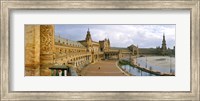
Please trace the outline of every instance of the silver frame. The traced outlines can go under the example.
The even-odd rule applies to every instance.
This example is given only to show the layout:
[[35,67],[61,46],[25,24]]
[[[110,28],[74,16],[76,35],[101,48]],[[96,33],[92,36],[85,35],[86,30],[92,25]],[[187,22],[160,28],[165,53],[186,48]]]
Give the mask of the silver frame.
[[[199,27],[200,19],[199,15],[200,11],[199,4],[199,0],[176,0],[172,1],[160,0],[143,0],[139,1],[131,0],[97,0],[82,0],[84,1],[78,0],[57,0],[53,1],[51,0],[47,1],[31,0],[0,0],[1,2],[1,61],[1,69],[0,67],[1,75],[0,73],[1,78],[0,87],[1,95],[0,100],[192,100],[197,101],[195,100],[200,100],[200,79],[199,70],[200,54],[199,48],[200,44],[199,37]],[[191,27],[190,40],[191,38],[190,45],[191,55],[190,59],[191,65],[191,91],[187,92],[144,92],[139,92],[135,91],[129,92],[97,92],[30,92],[25,92],[9,91],[9,66],[10,58],[12,58],[9,53],[10,49],[10,45],[9,44],[11,40],[9,39],[10,35],[9,32],[10,28],[9,21],[10,11],[15,9],[20,9],[25,10],[29,9],[40,10],[48,10],[79,9],[84,9],[82,10],[89,9],[96,10],[103,9],[107,10],[108,9],[117,10],[121,9],[132,10],[138,10],[142,9],[149,10],[157,10],[168,9],[175,10],[179,9],[181,10],[186,9],[190,10],[191,18]]]

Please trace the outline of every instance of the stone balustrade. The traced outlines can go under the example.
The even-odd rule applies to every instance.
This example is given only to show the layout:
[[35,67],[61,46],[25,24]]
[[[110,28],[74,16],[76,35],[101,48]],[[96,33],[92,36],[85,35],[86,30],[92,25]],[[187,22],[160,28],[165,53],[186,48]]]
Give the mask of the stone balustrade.
[[65,65],[54,65],[54,66],[49,68],[51,71],[51,76],[71,76],[71,74],[69,69],[71,68]]

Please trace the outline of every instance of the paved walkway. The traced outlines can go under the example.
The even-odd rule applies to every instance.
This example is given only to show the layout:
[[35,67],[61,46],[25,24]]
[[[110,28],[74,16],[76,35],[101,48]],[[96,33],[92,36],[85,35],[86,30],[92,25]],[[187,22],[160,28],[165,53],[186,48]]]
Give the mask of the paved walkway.
[[81,74],[83,76],[126,76],[118,67],[116,63],[118,61],[114,60],[107,60],[103,61],[100,61],[93,64],[90,64],[82,69]]

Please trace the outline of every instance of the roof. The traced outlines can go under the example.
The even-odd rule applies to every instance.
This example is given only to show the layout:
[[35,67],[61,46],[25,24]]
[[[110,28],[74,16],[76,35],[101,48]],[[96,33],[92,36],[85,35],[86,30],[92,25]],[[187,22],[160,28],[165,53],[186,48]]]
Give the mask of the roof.
[[133,44],[131,45],[127,47],[133,47],[138,48]]
[[122,50],[126,49],[125,50],[128,48],[122,47],[110,47],[110,49],[115,49]]
[[98,43],[100,42],[92,41],[94,43]]
[[80,42],[85,42],[87,40],[79,40],[81,41],[77,41]]
[[82,47],[86,47],[84,46],[79,42],[77,41],[74,41],[67,39],[57,36],[55,36],[55,42],[59,42],[60,40],[60,43],[67,44],[73,46]]

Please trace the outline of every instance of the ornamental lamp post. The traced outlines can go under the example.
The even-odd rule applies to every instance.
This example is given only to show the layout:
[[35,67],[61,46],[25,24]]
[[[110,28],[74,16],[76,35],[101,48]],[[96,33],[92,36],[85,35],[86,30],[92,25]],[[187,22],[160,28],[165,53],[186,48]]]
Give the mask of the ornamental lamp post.
[[146,69],[147,67],[147,55],[146,57]]

